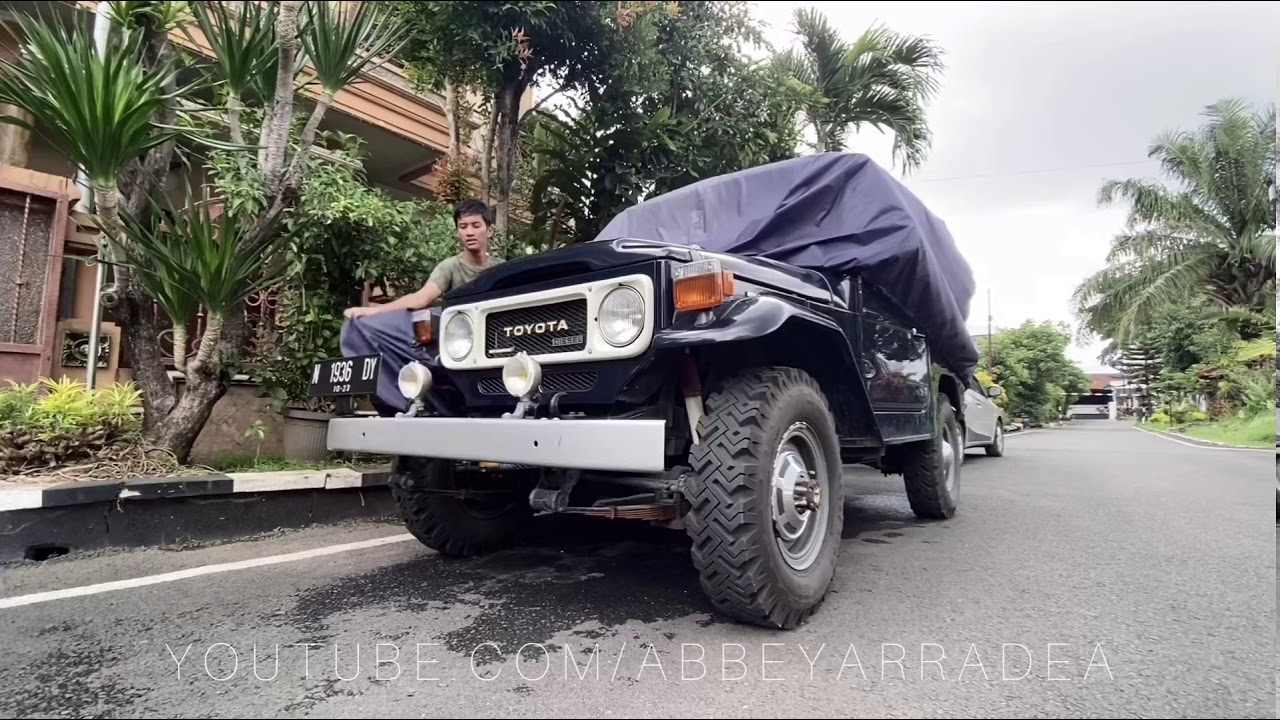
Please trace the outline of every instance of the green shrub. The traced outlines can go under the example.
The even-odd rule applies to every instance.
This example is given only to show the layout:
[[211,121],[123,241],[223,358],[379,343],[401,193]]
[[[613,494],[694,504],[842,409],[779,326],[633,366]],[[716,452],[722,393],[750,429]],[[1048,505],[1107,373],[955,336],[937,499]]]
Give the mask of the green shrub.
[[1172,420],[1169,415],[1163,412],[1155,412],[1150,418],[1150,423],[1157,424],[1167,425],[1171,424]]
[[1186,416],[1186,422],[1197,423],[1202,423],[1209,420],[1209,416],[1205,413],[1201,411],[1193,411]]
[[0,392],[0,474],[10,474],[36,467],[57,467],[89,458],[106,448],[137,439],[142,419],[135,409],[142,394],[130,383],[90,392],[84,384],[70,379],[54,380],[46,378],[35,384],[10,383],[9,388]]

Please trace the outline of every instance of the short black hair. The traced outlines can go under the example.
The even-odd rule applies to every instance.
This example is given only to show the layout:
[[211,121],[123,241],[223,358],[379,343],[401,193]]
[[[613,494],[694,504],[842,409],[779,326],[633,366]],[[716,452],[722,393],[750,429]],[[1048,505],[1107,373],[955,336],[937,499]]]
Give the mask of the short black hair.
[[456,205],[453,215],[456,227],[462,216],[475,215],[479,215],[485,222],[487,226],[492,226],[493,222],[492,211],[486,203],[478,200],[465,200]]

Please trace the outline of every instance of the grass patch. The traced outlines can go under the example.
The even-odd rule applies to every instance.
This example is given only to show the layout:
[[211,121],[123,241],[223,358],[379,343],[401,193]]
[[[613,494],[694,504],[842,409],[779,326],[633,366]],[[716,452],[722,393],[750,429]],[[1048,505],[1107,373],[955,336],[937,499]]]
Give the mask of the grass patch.
[[1275,442],[1276,424],[1274,418],[1269,414],[1244,419],[1234,418],[1211,423],[1191,425],[1175,429],[1189,437],[1205,441],[1252,447],[1271,448]]
[[347,469],[366,470],[389,464],[391,459],[372,456],[353,459],[337,458],[325,461],[297,461],[276,457],[264,456],[255,458],[251,453],[227,453],[212,457],[200,463],[219,472],[251,472],[300,471],[342,468]]

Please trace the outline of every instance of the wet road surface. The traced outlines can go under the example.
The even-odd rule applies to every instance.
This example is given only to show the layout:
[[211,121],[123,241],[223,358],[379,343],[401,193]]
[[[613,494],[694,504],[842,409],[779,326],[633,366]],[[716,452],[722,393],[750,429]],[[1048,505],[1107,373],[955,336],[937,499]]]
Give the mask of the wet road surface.
[[[683,533],[599,522],[546,521],[532,546],[477,560],[449,561],[404,538],[397,525],[370,524],[330,527],[197,550],[121,552],[0,568],[0,599],[200,568],[204,575],[0,609],[0,711],[6,716],[394,716],[783,716],[1066,716],[1271,717],[1276,692],[1273,535],[1265,529],[1271,460],[1265,452],[1217,451],[1191,447],[1100,420],[1009,438],[1004,459],[971,454],[964,465],[960,514],[947,522],[919,521],[912,515],[898,478],[852,469],[846,477],[845,538],[832,594],[812,620],[794,632],[774,632],[721,621],[701,596]],[[277,558],[273,565],[243,566],[261,558]]]

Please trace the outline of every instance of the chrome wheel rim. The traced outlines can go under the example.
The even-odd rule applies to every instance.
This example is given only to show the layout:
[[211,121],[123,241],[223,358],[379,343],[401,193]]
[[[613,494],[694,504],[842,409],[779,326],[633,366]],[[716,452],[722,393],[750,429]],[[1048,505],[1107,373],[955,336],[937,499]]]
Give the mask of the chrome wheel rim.
[[1004,432],[1002,428],[998,426],[996,429],[997,437],[997,448],[999,452],[1003,453],[1005,440],[1004,437]]
[[815,563],[820,553],[828,525],[830,509],[826,500],[830,495],[828,488],[830,474],[817,435],[807,423],[795,423],[786,431],[776,450],[771,479],[771,505],[775,539],[784,561],[794,570],[804,571]]
[[948,427],[942,434],[942,453],[943,467],[945,474],[945,488],[948,493],[953,493],[959,464],[959,454],[957,450],[957,445],[953,442],[954,438]]

